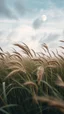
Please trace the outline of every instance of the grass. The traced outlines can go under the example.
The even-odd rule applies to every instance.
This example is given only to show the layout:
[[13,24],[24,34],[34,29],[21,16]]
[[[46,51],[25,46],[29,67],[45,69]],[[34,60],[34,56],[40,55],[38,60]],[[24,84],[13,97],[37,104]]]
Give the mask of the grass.
[[[23,43],[24,44],[13,44],[16,46],[20,48],[22,52],[18,52],[15,50],[14,49],[12,53],[7,52],[5,53],[0,47],[0,114],[39,114],[55,114],[53,113],[59,114],[63,114],[64,112],[64,48],[63,46],[59,46],[60,49],[61,47],[61,53],[60,55],[59,50],[56,50],[56,53],[52,51],[50,51],[46,43],[42,44],[42,52],[37,53],[33,50],[30,50],[28,46],[27,45]],[[63,39],[62,41],[61,39],[60,42],[64,43]]]

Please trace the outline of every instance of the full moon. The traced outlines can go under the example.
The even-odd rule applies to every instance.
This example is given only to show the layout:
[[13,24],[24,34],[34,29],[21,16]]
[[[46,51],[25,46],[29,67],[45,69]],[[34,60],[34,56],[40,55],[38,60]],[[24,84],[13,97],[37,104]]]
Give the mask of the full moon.
[[47,20],[47,16],[46,15],[42,15],[41,19],[42,17],[42,21],[46,21]]

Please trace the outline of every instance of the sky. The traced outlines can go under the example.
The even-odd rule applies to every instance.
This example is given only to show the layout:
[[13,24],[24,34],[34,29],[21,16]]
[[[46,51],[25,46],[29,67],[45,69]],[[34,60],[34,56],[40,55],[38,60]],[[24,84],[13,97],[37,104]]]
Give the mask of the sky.
[[5,51],[7,51],[13,48],[14,46],[13,44],[17,43],[22,44],[22,42],[26,43],[29,47],[30,49],[34,49],[35,51],[39,51],[41,47],[41,44],[46,43],[50,49],[54,49],[58,47],[58,46],[62,44],[58,41],[60,40],[64,40],[64,0],[0,0],[0,47]]

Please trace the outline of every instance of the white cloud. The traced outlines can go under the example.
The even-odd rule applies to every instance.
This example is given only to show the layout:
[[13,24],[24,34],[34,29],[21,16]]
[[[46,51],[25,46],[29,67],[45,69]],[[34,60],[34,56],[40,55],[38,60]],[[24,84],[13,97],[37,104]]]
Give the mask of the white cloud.
[[[55,12],[55,9],[52,10],[44,10],[40,12],[38,12],[37,17],[30,19],[25,18],[20,20],[0,20],[0,29],[1,33],[0,38],[0,44],[3,48],[7,50],[7,49],[11,49],[9,48],[13,45],[12,44],[16,43],[20,43],[21,44],[22,42],[26,43],[29,47],[35,49],[37,51],[41,50],[40,49],[40,44],[45,43],[43,42],[48,43],[49,47],[51,48],[55,48],[59,45],[58,40],[63,39],[64,39],[63,34],[64,36],[63,32],[64,28],[63,24],[64,26],[64,17],[63,15],[64,11],[62,10],[60,11],[59,9],[59,12],[57,8]],[[42,23],[41,19],[41,15],[42,15],[44,14],[46,15],[48,20],[46,21],[48,22]],[[36,28],[37,28],[39,29],[34,29],[33,25],[35,25],[34,22],[36,23]],[[58,11],[58,15],[57,13]]]

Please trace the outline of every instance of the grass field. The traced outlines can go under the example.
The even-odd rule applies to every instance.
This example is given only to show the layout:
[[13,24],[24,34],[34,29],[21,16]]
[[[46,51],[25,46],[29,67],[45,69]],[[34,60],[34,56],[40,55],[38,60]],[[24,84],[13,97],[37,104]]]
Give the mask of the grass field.
[[[15,50],[14,49],[12,53],[6,52],[4,52],[0,47],[0,114],[55,114],[63,114],[64,112],[64,48],[63,46],[58,46],[61,50],[61,52],[58,51],[60,50],[56,50],[56,53],[52,51],[51,50],[50,52],[48,47],[45,43],[43,44],[42,45],[42,52],[37,53],[33,50],[30,50],[28,46],[27,45],[23,43],[24,44],[13,44],[16,46],[19,48],[20,48],[20,52],[19,52]],[[64,41],[62,39],[61,41],[60,41],[62,44],[63,45]]]

